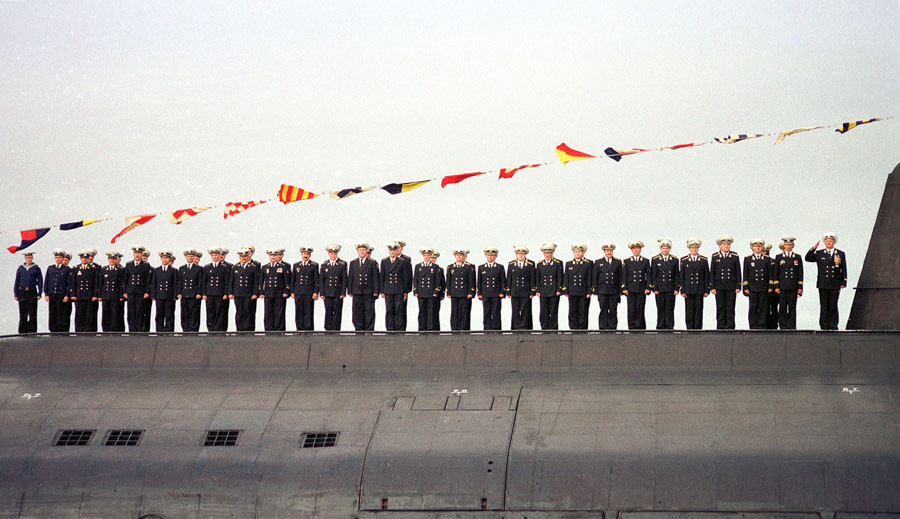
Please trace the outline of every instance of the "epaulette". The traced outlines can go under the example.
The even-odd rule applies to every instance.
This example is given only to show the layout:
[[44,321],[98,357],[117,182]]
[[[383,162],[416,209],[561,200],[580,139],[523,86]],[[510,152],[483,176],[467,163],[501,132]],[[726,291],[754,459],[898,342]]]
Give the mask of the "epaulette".
[[554,257],[554,259],[553,257],[554,263],[562,263],[561,260],[558,259]]
[[707,260],[708,258],[707,257],[702,255],[698,255],[700,259],[702,259]]
[[661,259],[661,254],[658,254],[654,256],[653,257],[652,259]]
[[526,259],[525,261],[525,265],[532,264],[530,265],[534,265],[534,262],[532,260]]
[[466,262],[465,260],[464,265],[473,265],[473,264],[467,261]]
[[512,260],[507,263],[510,265],[512,265],[517,263],[517,260]]
[[680,258],[682,261],[690,258],[690,255],[686,255]]
[[749,254],[745,256],[745,258],[749,258],[753,256],[753,254]]

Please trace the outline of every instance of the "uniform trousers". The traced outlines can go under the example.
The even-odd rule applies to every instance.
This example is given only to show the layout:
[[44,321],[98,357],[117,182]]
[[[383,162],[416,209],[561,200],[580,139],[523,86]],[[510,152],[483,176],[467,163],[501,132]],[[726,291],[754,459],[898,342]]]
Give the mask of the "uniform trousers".
[[[96,306],[90,298],[84,298],[84,300],[80,299],[75,302],[75,332],[97,332],[96,319]],[[91,318],[92,311],[94,314],[94,319]]]
[[102,299],[102,330],[105,332],[125,332],[124,321],[124,302],[120,302],[117,297],[112,299]]
[[355,330],[362,331],[374,330],[375,318],[375,299],[372,294],[354,294],[352,298],[352,320]]
[[439,331],[441,327],[440,324],[440,314],[443,298],[439,297],[436,301],[434,311],[433,313],[432,330]]
[[559,327],[558,308],[559,306],[560,296],[541,296],[539,304],[539,315],[540,325],[542,330],[557,330]]
[[511,324],[511,330],[529,330],[533,329],[533,322],[531,298],[526,296],[510,296],[512,313]]
[[590,298],[585,295],[569,295],[567,299],[569,304],[568,321],[570,330],[587,330],[589,325],[588,321]]
[[703,328],[703,320],[704,298],[703,294],[687,294],[685,297],[685,324],[687,329],[692,330],[698,330]]
[[750,329],[765,329],[766,321],[768,302],[768,292],[751,292],[749,294],[749,299],[748,320]]
[[286,331],[285,315],[286,311],[286,299],[281,294],[273,296],[264,297],[264,331]]
[[819,288],[820,312],[819,322],[821,330],[837,330],[839,321],[838,306],[838,302],[840,290],[827,289]]
[[206,301],[206,320],[207,330],[211,332],[222,331],[227,331],[229,300],[220,295],[209,295]]
[[175,324],[174,320],[175,312],[176,300],[172,299],[156,299],[156,317],[155,315],[156,332],[174,332],[175,328]]
[[49,296],[49,317],[48,328],[51,333],[68,331],[68,327],[66,321],[66,307],[69,304],[62,301],[66,296],[63,294],[53,294]]
[[385,306],[385,328],[389,331],[399,331],[406,328],[401,328],[401,324],[400,320],[401,316],[405,310],[404,294],[384,294]]
[[718,289],[715,294],[716,304],[716,311],[717,329],[735,329],[735,304],[737,295],[733,289]]
[[418,327],[419,331],[426,331],[435,330],[434,326],[435,322],[435,313],[437,306],[439,303],[439,299],[435,297],[430,297],[418,296],[418,303],[419,308],[418,317]]
[[472,299],[465,296],[450,297],[451,307],[450,326],[452,330],[471,330],[471,317]]
[[397,330],[402,331],[406,331],[408,324],[408,304],[409,296],[405,299],[401,299],[400,307],[396,318]]
[[180,311],[181,327],[184,332],[199,332],[200,324],[201,307],[200,300],[195,297],[183,296],[180,303]]
[[150,329],[143,329],[144,309],[144,303],[143,294],[135,293],[129,293],[126,301],[128,327],[130,332],[144,332]]
[[779,320],[779,309],[780,295],[774,292],[774,290],[767,295],[769,295],[767,303],[767,311],[765,327],[768,329],[777,329]]
[[151,323],[152,298],[146,298],[145,300],[141,294],[142,321],[142,331],[149,332]]
[[785,290],[781,289],[779,296],[778,315],[779,328],[784,330],[791,329],[796,329],[796,316],[797,290]]
[[646,295],[642,290],[638,292],[629,292],[627,296],[627,305],[628,327],[630,329],[646,329],[645,313]]
[[37,308],[38,304],[36,293],[32,291],[30,295],[24,295],[20,289],[18,302],[19,310],[19,320],[18,333],[37,333]]
[[234,296],[234,300],[236,312],[235,317],[236,331],[255,331],[256,320],[255,317],[255,309],[257,305],[257,300],[249,296]]
[[61,323],[62,327],[60,331],[65,332],[69,332],[71,327],[72,319],[73,307],[73,303],[71,301],[63,303],[63,315]]
[[323,297],[325,309],[325,330],[340,330],[341,328],[343,301],[342,297]]
[[501,330],[501,303],[502,299],[500,297],[482,296],[483,312],[483,330]]
[[295,295],[295,323],[297,331],[311,331],[314,327],[314,301],[311,294],[306,295]]
[[674,292],[660,292],[655,294],[655,298],[657,311],[657,329],[674,329],[674,318],[676,295]]
[[617,328],[618,322],[617,309],[620,299],[620,294],[598,294],[599,313],[598,320],[600,330],[613,330]]

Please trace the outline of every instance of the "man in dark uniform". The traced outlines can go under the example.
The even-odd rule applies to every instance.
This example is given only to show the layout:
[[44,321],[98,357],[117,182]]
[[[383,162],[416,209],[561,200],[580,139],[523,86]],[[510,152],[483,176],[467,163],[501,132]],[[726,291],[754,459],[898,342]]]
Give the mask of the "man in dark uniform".
[[238,250],[240,261],[232,267],[230,294],[229,298],[234,300],[236,311],[235,321],[237,331],[255,331],[256,322],[254,310],[257,304],[260,286],[260,269],[252,259],[251,247],[245,246]]
[[[150,331],[152,316],[152,310],[153,302],[152,298],[148,297],[142,300],[142,328],[146,331]],[[150,263],[150,254],[149,250],[145,250],[142,255],[142,260],[150,266],[151,278],[148,283],[148,290],[152,283],[152,273],[154,268]]]
[[144,259],[145,247],[139,245],[130,247],[133,252],[133,261],[129,261],[125,266],[125,291],[124,296],[127,302],[127,310],[128,328],[130,332],[149,332],[149,323],[145,329],[145,305],[149,305],[150,299],[150,285],[152,270],[149,264]]
[[[98,296],[97,300],[92,300],[93,309],[90,312],[90,317],[92,321],[90,326],[94,330],[99,330],[99,320],[98,315],[100,307],[100,300]],[[89,254],[89,266],[96,271],[98,278],[98,283],[100,278],[100,272],[102,268],[95,262],[95,258],[99,252],[95,249],[91,248],[87,250]]]
[[699,249],[703,242],[698,238],[690,238],[686,241],[690,253],[681,259],[680,269],[679,286],[685,302],[685,318],[686,328],[690,330],[699,330],[703,328],[703,318],[704,298],[708,297],[711,285],[709,263],[707,258],[699,253]]
[[404,260],[408,263],[409,272],[408,283],[404,292],[407,296],[403,298],[400,308],[397,315],[397,329],[404,331],[407,329],[408,323],[408,305],[409,299],[408,295],[412,292],[412,262],[411,258],[402,252],[406,245],[406,242],[402,240],[397,240],[396,243],[400,246],[398,257]]
[[445,297],[445,272],[438,262],[440,255],[439,251],[434,251],[432,257],[432,261],[438,272],[439,283],[437,300],[434,307],[432,329],[437,331],[441,329],[440,318],[440,313],[443,300]]
[[18,333],[37,333],[37,304],[43,292],[43,277],[40,267],[33,263],[33,252],[23,252],[24,263],[17,268],[14,288],[14,295],[19,307],[19,320]]
[[566,295],[568,302],[568,325],[571,330],[587,330],[589,326],[589,308],[590,300],[594,287],[594,266],[591,260],[584,257],[587,247],[584,243],[572,244],[573,259],[565,263],[561,292]]
[[847,266],[845,252],[834,248],[837,238],[834,232],[826,232],[823,237],[825,248],[818,251],[819,241],[806,253],[805,261],[816,263],[818,271],[817,286],[819,291],[820,307],[820,314],[819,323],[822,330],[837,330],[839,322],[838,301],[841,290],[847,287]]
[[628,244],[633,254],[623,261],[623,275],[625,286],[624,294],[627,298],[628,312],[628,329],[646,329],[645,312],[646,297],[649,293],[650,262],[640,254],[644,245],[642,241],[633,241]]
[[507,269],[506,282],[506,293],[510,297],[512,318],[510,330],[533,330],[533,321],[531,301],[536,292],[537,284],[537,272],[533,261],[529,260],[526,256],[530,251],[527,247],[519,245],[513,248],[517,258],[509,262]]
[[380,275],[377,262],[369,257],[370,244],[366,243],[358,243],[356,249],[359,257],[349,263],[348,274],[348,294],[352,299],[352,322],[356,331],[369,331],[374,330],[375,320],[375,308],[374,304],[380,292]]
[[69,332],[71,327],[72,321],[73,307],[74,303],[68,293],[68,288],[74,269],[69,266],[73,256],[71,252],[65,251],[63,258],[63,266],[69,269],[68,273],[66,286],[67,288],[66,296],[63,300],[62,311],[62,320],[60,324],[63,326],[62,332]]
[[724,235],[715,240],[720,250],[712,255],[710,268],[711,292],[716,298],[716,311],[717,329],[735,329],[735,309],[736,295],[741,291],[741,268],[739,254],[730,250],[734,239],[730,236]]
[[100,286],[98,269],[93,268],[90,262],[90,251],[84,250],[78,253],[81,263],[73,271],[70,277],[69,293],[70,299],[75,302],[75,332],[96,332],[96,319],[91,319],[91,313],[95,308],[94,303],[98,300]]
[[199,265],[199,261],[203,253],[193,247],[183,251],[187,263],[179,268],[179,280],[177,292],[177,297],[180,301],[181,310],[180,315],[182,331],[187,332],[199,332],[201,316],[201,300],[203,296],[204,268]]
[[799,254],[793,252],[796,238],[792,237],[783,237],[780,246],[783,252],[775,257],[776,270],[775,277],[775,291],[779,296],[779,328],[784,329],[796,330],[796,308],[797,298],[803,295],[803,261]]
[[126,277],[125,267],[120,264],[122,253],[112,251],[106,253],[109,264],[101,269],[99,295],[102,308],[102,331],[107,332],[125,332],[124,312],[125,311],[124,300],[125,281]]
[[211,262],[204,266],[201,278],[201,287],[202,300],[206,301],[207,330],[211,332],[227,332],[228,323],[229,293],[231,284],[230,277],[233,266],[224,261],[223,249],[219,247],[212,247],[208,249],[210,256]]
[[773,291],[774,281],[771,276],[772,272],[770,259],[764,254],[764,240],[757,238],[750,242],[753,253],[744,257],[743,274],[743,283],[744,295],[749,298],[748,320],[750,329],[765,329],[768,301],[768,294]]
[[606,243],[601,246],[605,256],[596,260],[593,266],[593,290],[597,295],[600,313],[598,319],[600,330],[616,330],[618,322],[617,308],[621,295],[624,290],[623,262],[613,256],[616,245],[611,243]]
[[389,255],[381,260],[380,277],[381,296],[385,302],[385,328],[389,331],[401,331],[401,315],[405,308],[404,304],[408,296],[407,287],[412,285],[412,269],[409,262],[400,257],[401,248],[398,242],[394,242],[387,245]]
[[341,330],[343,300],[347,291],[347,263],[337,257],[342,246],[335,244],[331,244],[325,247],[329,257],[320,267],[320,294],[324,302],[325,310],[325,330]]
[[291,294],[295,301],[295,322],[297,331],[311,331],[314,327],[314,303],[318,298],[319,290],[319,265],[310,259],[313,249],[309,247],[300,247],[301,260],[294,264],[292,269]]
[[656,329],[674,329],[674,313],[676,296],[679,290],[680,270],[679,260],[670,254],[672,243],[669,239],[658,239],[660,254],[656,255],[651,259],[650,278],[649,287],[655,296],[657,315],[657,322]]
[[44,278],[44,287],[45,301],[49,303],[49,319],[48,328],[51,333],[56,333],[68,331],[69,327],[66,320],[65,308],[68,304],[68,295],[69,269],[64,263],[66,252],[60,248],[53,251],[55,263],[47,267]]
[[152,275],[150,294],[156,305],[156,315],[155,320],[157,332],[175,332],[175,311],[176,299],[178,294],[179,274],[173,263],[175,259],[174,253],[168,250],[164,250],[159,253],[161,266],[155,268]]
[[419,310],[418,315],[418,331],[426,331],[439,330],[435,326],[435,309],[442,294],[441,289],[444,281],[440,270],[433,262],[434,249],[426,247],[419,250],[424,260],[415,266],[413,277],[413,293],[418,299]]
[[291,268],[280,259],[284,253],[284,248],[273,248],[266,251],[270,261],[261,267],[261,288],[259,298],[264,300],[264,331],[286,331],[285,317],[286,313],[286,303],[291,291]]
[[498,248],[487,248],[483,250],[487,261],[478,267],[477,286],[477,294],[483,305],[483,330],[501,330],[501,301],[504,296],[506,281],[504,268],[496,260],[498,253]]
[[456,262],[448,265],[446,272],[446,293],[451,302],[451,309],[450,324],[451,330],[471,330],[471,317],[472,301],[476,294],[477,287],[475,266],[467,261],[468,249],[458,248],[453,251]]
[[558,245],[551,243],[546,243],[540,248],[545,259],[536,264],[537,275],[537,289],[536,294],[539,298],[539,319],[542,330],[558,330],[559,326],[558,308],[564,280],[564,270],[562,261],[553,256]]
[[[776,286],[773,286],[773,290],[768,293],[767,306],[767,310],[765,324],[765,329],[778,329],[778,318],[779,310],[778,306],[780,297],[776,290]],[[771,252],[773,245],[767,242],[764,246],[764,253],[770,262],[770,267],[771,277],[774,285],[777,285],[777,281],[775,256]]]

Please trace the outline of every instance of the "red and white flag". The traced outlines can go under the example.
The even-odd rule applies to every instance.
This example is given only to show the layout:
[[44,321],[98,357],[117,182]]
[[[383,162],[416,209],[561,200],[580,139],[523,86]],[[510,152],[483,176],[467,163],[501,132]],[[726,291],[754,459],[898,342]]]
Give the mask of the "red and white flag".
[[267,202],[266,200],[258,200],[260,201],[237,202],[230,202],[225,205],[224,214],[224,219],[228,219],[241,213],[252,207],[260,205]]
[[125,218],[126,226],[117,234],[112,238],[111,243],[114,244],[118,238],[136,228],[146,223],[155,217],[157,214],[152,214],[148,215],[144,215],[128,217]]
[[168,213],[168,220],[172,223],[178,225],[184,221],[200,213],[210,209],[210,207],[194,207],[175,211]]

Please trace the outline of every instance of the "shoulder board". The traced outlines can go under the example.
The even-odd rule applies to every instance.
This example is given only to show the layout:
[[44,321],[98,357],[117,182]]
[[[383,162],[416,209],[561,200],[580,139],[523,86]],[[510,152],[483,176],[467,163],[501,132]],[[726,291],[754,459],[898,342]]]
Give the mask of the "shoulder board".
[[512,265],[517,263],[517,261],[516,260],[512,260],[507,263],[510,265]]
[[465,264],[464,265],[474,266],[473,264],[467,261],[463,263]]
[[534,262],[531,260],[526,259],[525,261],[525,265],[534,265]]
[[702,259],[709,259],[706,256],[700,255],[699,254],[699,258]]
[[749,258],[753,256],[753,254],[749,254],[745,256],[745,258]]
[[653,256],[653,259],[659,259],[661,258],[661,254],[656,254],[658,255]]
[[562,263],[562,261],[556,258],[554,258],[555,263]]
[[689,259],[690,255],[686,255],[679,258],[682,260]]

